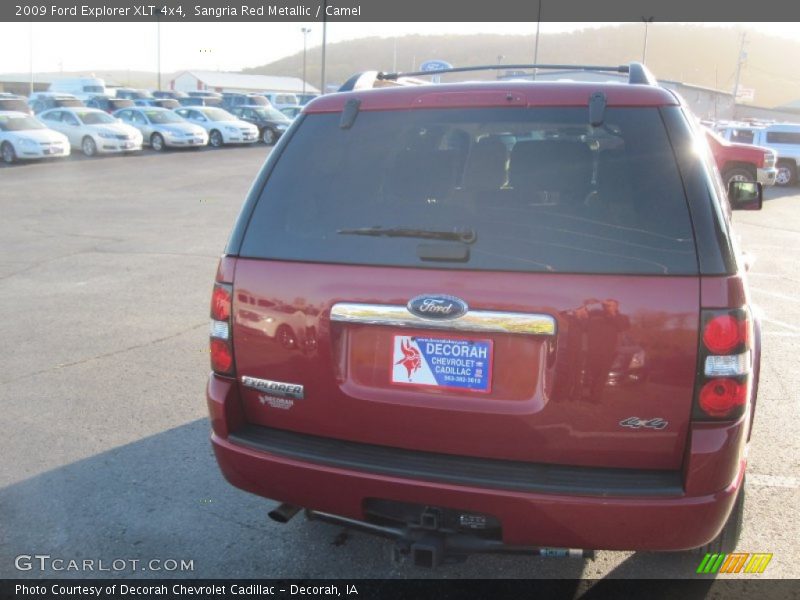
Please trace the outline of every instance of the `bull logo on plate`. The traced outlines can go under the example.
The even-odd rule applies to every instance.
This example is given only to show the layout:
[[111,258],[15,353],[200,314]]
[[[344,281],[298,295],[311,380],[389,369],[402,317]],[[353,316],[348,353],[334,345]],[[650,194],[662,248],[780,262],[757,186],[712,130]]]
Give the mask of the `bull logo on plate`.
[[401,340],[400,350],[403,356],[394,365],[403,365],[407,371],[409,381],[411,381],[414,373],[420,369],[422,362],[422,358],[419,351],[415,348],[411,346],[410,340]]

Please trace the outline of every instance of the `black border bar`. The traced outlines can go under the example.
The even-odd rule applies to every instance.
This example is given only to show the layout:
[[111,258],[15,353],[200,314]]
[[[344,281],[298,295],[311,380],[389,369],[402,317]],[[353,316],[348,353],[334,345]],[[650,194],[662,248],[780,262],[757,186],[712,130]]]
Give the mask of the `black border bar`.
[[[762,600],[797,598],[798,581],[790,579],[764,579],[753,577],[717,580],[699,577],[695,579],[615,579],[593,580],[569,579],[491,580],[432,580],[415,579],[393,580],[360,579],[294,580],[242,580],[220,579],[209,580],[171,579],[82,579],[0,580],[0,599],[5,600],[62,600],[183,599],[224,600],[231,599],[288,600],[312,598],[340,598],[348,600],[442,600],[559,598],[593,600],[599,598],[665,600],[692,600],[702,598],[728,598]],[[295,589],[324,588],[332,585],[340,594],[291,593]],[[37,587],[44,593],[21,593],[16,586]],[[167,590],[165,594],[144,593],[147,588],[152,589],[162,586]],[[204,587],[214,590],[208,595],[184,590],[197,590]],[[119,593],[124,587],[136,589],[136,593]],[[64,593],[72,589],[86,589],[84,593]],[[100,593],[89,591],[99,588]]]
[[470,2],[462,0],[129,0],[3,0],[0,4],[0,21],[19,22],[36,21],[59,22],[144,22],[154,20],[170,22],[309,22],[326,20],[332,22],[501,22],[598,22],[769,22],[778,19],[782,22],[800,21],[800,3],[783,0],[668,0],[493,0],[489,2]]

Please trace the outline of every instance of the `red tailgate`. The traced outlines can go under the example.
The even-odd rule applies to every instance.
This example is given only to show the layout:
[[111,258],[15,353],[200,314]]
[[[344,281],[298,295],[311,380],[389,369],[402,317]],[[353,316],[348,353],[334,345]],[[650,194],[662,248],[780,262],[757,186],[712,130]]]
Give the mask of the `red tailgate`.
[[[691,408],[696,361],[699,290],[697,277],[582,275],[404,269],[238,259],[235,278],[233,339],[238,375],[303,386],[303,398],[290,398],[241,385],[245,414],[251,423],[327,437],[425,451],[546,463],[612,467],[677,469],[681,465]],[[553,334],[461,330],[458,325],[380,322],[363,319],[330,319],[333,307],[383,306],[398,311],[419,294],[449,294],[466,302],[470,314],[511,313],[555,320]],[[489,380],[474,387],[410,385],[393,372],[409,340],[466,340],[490,351]]]

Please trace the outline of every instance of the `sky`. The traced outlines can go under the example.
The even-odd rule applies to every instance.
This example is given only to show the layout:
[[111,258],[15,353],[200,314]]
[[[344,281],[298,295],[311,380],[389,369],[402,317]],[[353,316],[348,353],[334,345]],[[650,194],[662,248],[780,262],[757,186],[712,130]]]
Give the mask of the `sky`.
[[[157,71],[158,28],[155,23],[13,23],[1,22],[0,37],[5,49],[16,48],[15,52],[3,52],[0,73],[28,73],[32,66],[34,72],[110,70]],[[214,22],[210,23],[161,23],[161,70],[166,73],[188,69],[234,70],[263,65],[303,50],[303,27],[311,29],[307,37],[308,48],[322,45],[322,25],[318,23],[235,23]],[[489,33],[535,35],[536,23],[329,23],[327,30],[328,43],[369,36],[398,37],[414,34],[468,34]],[[798,23],[760,23],[746,25],[775,35],[797,38]],[[541,23],[541,34],[608,25],[603,23]],[[732,26],[737,24],[726,23],[709,25]]]

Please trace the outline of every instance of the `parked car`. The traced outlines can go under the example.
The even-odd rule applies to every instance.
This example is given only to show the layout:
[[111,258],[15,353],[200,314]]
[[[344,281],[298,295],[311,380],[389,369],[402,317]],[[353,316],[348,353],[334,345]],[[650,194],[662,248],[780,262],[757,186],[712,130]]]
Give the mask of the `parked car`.
[[303,106],[312,100],[318,97],[320,94],[310,94],[297,94],[298,105]]
[[168,98],[152,98],[148,99],[138,99],[134,101],[136,106],[147,107],[158,107],[168,109],[172,109],[181,107],[181,104],[176,99]]
[[270,106],[270,102],[265,96],[253,93],[223,93],[222,98],[222,107],[228,110],[236,106],[250,105],[263,106],[265,107]]
[[9,111],[26,113],[33,116],[33,112],[27,103],[24,97],[12,94],[2,93],[4,94],[0,94],[0,111]]
[[226,144],[252,143],[258,141],[259,137],[258,127],[239,119],[223,109],[215,107],[184,107],[173,111],[191,123],[201,126],[208,132],[210,145],[216,148]]
[[0,110],[0,155],[5,163],[10,164],[20,160],[28,160],[53,157],[66,156],[70,155],[70,148],[67,138],[58,132],[50,130],[38,120],[26,112]]
[[267,98],[271,105],[278,109],[293,106],[300,106],[300,102],[297,95],[293,93],[279,92],[264,92],[263,96]]
[[84,107],[85,105],[81,100],[71,94],[67,94],[54,92],[36,92],[29,97],[28,102],[31,109],[36,114],[52,108],[73,108]]
[[117,98],[124,98],[133,100],[142,99],[146,99],[153,98],[153,96],[149,91],[140,89],[128,88],[118,88],[114,91]]
[[[621,67],[631,85],[603,82],[475,82],[415,85],[391,73],[378,82],[373,71],[351,79],[343,91],[315,100],[265,163],[250,190],[220,262],[211,299],[210,374],[207,390],[214,453],[225,478],[237,487],[282,503],[269,516],[284,523],[297,514],[390,538],[418,565],[432,566],[476,552],[520,552],[559,556],[614,550],[733,552],[743,522],[746,458],[758,390],[761,332],[734,237],[730,211],[761,208],[761,184],[734,180],[726,195],[688,106],[637,62]],[[277,341],[280,325],[298,322],[297,311],[304,313],[303,338],[288,346]],[[400,85],[371,89],[395,78]]]
[[291,106],[280,109],[280,112],[284,114],[288,119],[294,120],[302,111],[302,106]]
[[730,124],[718,130],[719,135],[730,141],[760,146],[770,148],[778,155],[776,185],[781,186],[788,186],[796,184],[798,180],[798,165],[800,165],[800,124],[777,123],[766,125]]
[[117,98],[105,95],[99,95],[90,98],[86,103],[87,107],[100,109],[107,113],[111,114],[117,110],[129,107],[134,105],[134,101],[126,98]]
[[171,110],[157,107],[129,108],[118,111],[113,115],[125,123],[136,128],[142,135],[145,144],[150,145],[155,151],[161,151],[168,147],[185,148],[195,148],[205,146],[208,142],[208,136],[205,129],[197,125],[191,124]]
[[230,112],[235,116],[258,127],[260,139],[267,145],[273,145],[281,136],[286,130],[291,123],[291,119],[287,118],[283,113],[274,108],[256,105],[243,105],[232,108]]
[[222,99],[222,95],[221,93],[208,90],[193,90],[187,92],[189,97],[210,98]]
[[703,131],[726,188],[733,181],[757,181],[766,186],[775,184],[778,171],[776,167],[777,155],[769,148],[730,142],[707,128]]
[[40,120],[49,127],[66,135],[72,148],[81,149],[86,156],[93,156],[99,153],[133,152],[142,150],[142,135],[137,129],[122,123],[110,115],[99,109],[91,108],[62,108],[46,110],[39,115]]
[[206,97],[192,96],[183,98],[179,98],[178,101],[181,106],[204,106],[221,107],[222,103],[222,99],[211,96]]
[[197,106],[206,106],[206,103],[204,99],[199,97],[187,97],[178,99],[179,104],[184,107]]
[[108,94],[104,79],[93,77],[79,77],[77,78],[64,78],[53,81],[49,86],[48,91],[56,93],[73,95],[84,102],[97,95],[104,95]]
[[177,100],[181,98],[185,98],[189,96],[186,92],[174,90],[161,90],[159,91],[153,91],[152,95],[156,98],[174,99]]

